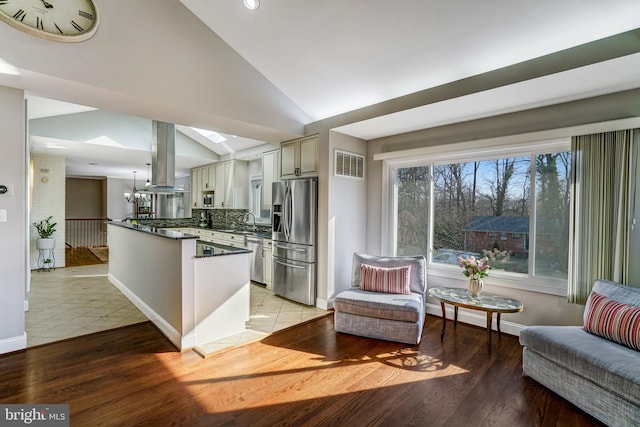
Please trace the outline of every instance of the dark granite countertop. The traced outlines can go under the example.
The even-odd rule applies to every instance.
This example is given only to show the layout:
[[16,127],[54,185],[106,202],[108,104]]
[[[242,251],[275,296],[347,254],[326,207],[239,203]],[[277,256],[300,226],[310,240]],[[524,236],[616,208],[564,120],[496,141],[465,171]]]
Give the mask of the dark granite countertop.
[[[139,224],[132,224],[128,222],[120,221],[109,221],[108,224],[114,225],[138,231],[154,234],[160,236],[178,240],[183,239],[191,239],[198,238],[198,236],[173,230],[171,228],[163,227],[156,227]],[[175,227],[178,228],[192,228],[202,230],[213,231],[258,237],[268,239],[272,239],[272,233],[270,232],[259,231],[255,232],[243,230],[231,229],[219,229],[213,228],[192,226],[194,227]]]
[[270,239],[272,238],[272,233],[270,232],[263,232],[259,231],[255,232],[242,230],[222,229],[208,229],[208,230],[221,232],[228,233],[244,235],[253,236]]
[[244,230],[237,229],[219,228],[206,227],[194,226],[189,227],[176,227],[179,228],[191,228],[201,230],[210,231],[214,231],[228,233],[242,235],[254,236],[267,239],[271,239],[273,233],[264,231],[256,231],[256,232]]
[[250,253],[250,250],[229,246],[221,245],[203,241],[199,240],[196,243],[196,258],[201,258],[214,256],[229,255],[241,254],[246,253]]
[[133,230],[147,233],[157,235],[161,237],[169,238],[177,240],[190,239],[197,239],[198,236],[193,235],[176,231],[169,229],[149,226],[137,224],[133,224],[126,222],[110,221],[106,224],[127,228]]

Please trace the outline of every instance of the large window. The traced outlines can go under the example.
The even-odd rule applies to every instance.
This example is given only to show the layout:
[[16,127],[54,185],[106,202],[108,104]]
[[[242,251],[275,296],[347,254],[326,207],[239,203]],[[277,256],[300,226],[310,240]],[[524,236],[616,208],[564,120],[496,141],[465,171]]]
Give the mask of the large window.
[[492,275],[507,274],[511,277],[559,279],[566,282],[568,267],[570,176],[570,151],[527,153],[524,148],[522,153],[508,156],[498,152],[493,159],[471,160],[458,157],[454,160],[448,160],[442,156],[435,161],[425,161],[423,165],[394,168],[395,208],[395,252],[400,255],[422,254],[430,257],[431,268],[445,268],[457,265],[457,256],[486,256],[490,258],[493,269]]
[[397,168],[395,178],[396,211],[395,215],[397,223],[396,244],[396,254],[401,255],[427,254],[429,245],[429,227],[430,185],[429,180],[430,172],[428,166]]

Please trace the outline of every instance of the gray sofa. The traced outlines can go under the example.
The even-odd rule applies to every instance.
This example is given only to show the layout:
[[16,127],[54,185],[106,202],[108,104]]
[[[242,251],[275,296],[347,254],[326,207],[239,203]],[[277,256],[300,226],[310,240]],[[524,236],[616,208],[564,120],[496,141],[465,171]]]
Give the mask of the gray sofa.
[[[523,347],[523,373],[529,376],[602,422],[610,426],[640,426],[640,351],[633,349],[585,331],[582,326],[530,326],[523,328],[520,334],[520,342]],[[597,280],[594,284],[593,291],[608,298],[631,306],[640,307],[640,289],[624,286],[611,281]]]
[[[333,300],[335,331],[384,340],[413,344],[419,343],[422,335],[425,316],[426,270],[426,260],[424,256],[399,257],[384,257],[361,254],[353,254],[351,288],[338,293]],[[410,265],[410,294],[391,294],[365,291],[359,288],[360,280],[360,264],[391,268]]]

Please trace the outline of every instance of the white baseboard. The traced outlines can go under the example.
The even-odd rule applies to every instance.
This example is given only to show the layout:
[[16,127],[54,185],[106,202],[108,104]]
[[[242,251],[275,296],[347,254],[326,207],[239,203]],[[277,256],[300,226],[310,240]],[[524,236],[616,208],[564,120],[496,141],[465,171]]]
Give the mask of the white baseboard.
[[27,346],[27,336],[25,331],[22,335],[4,339],[0,341],[0,354],[8,353],[16,351],[25,349]]
[[328,310],[329,304],[327,300],[323,299],[316,298],[316,307],[324,310]]
[[[458,321],[464,323],[486,328],[487,322],[486,312],[481,311],[464,309],[463,307],[458,310]],[[501,320],[501,332],[519,337],[521,329],[525,327],[525,325],[519,324],[513,322]],[[426,309],[427,313],[435,316],[442,317],[442,310],[440,305],[426,303]],[[453,320],[454,314],[453,306],[445,304],[445,310],[447,319]],[[492,329],[497,331],[497,317],[494,313],[492,323]]]
[[121,282],[110,273],[108,275],[108,280],[115,286],[146,316],[155,324],[158,328],[176,347],[182,351],[191,348],[195,346],[196,340],[195,333],[191,333],[183,336],[170,324],[143,301],[134,293],[131,291]]

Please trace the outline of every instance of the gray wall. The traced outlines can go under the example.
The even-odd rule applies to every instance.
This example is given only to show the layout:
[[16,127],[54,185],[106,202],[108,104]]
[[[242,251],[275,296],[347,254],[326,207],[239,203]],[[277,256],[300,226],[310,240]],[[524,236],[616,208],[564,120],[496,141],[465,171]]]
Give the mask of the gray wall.
[[328,227],[329,253],[333,252],[329,262],[330,269],[327,279],[327,292],[330,300],[337,292],[350,287],[352,256],[354,252],[364,253],[366,247],[367,201],[367,193],[366,174],[365,180],[343,177],[334,175],[334,153],[336,149],[356,154],[366,155],[367,147],[366,141],[336,132],[330,132],[329,166],[329,222]]
[[27,261],[29,231],[27,222],[29,217],[27,210],[27,172],[26,164],[24,91],[0,86],[0,126],[2,133],[0,163],[0,183],[11,188],[10,194],[0,195],[0,209],[6,210],[7,222],[0,223],[0,301],[0,354],[26,347],[25,322],[25,296],[28,272]]
[[104,218],[106,214],[106,198],[104,193],[106,189],[105,180],[101,179],[66,178],[66,187],[65,196],[66,202],[65,207],[66,219],[72,218],[77,219]]

